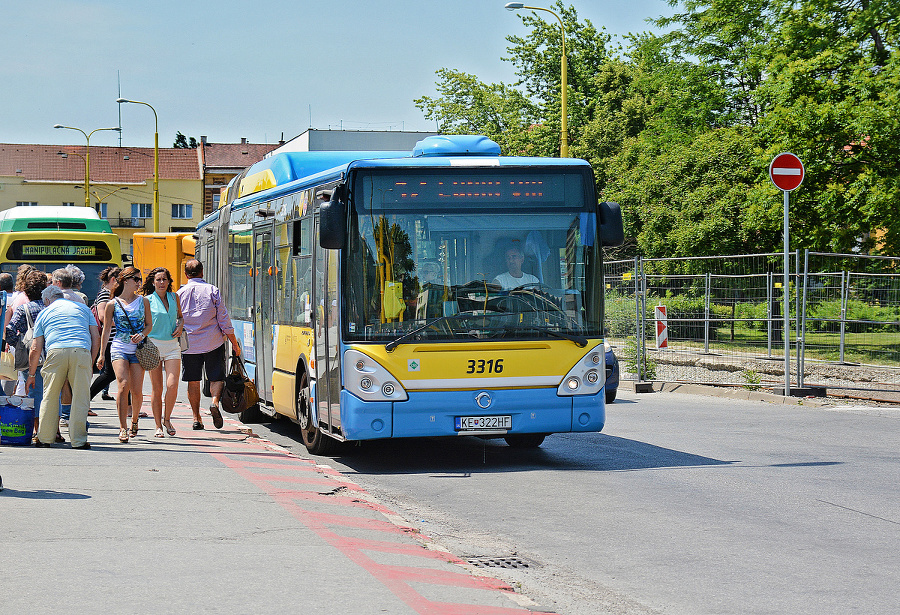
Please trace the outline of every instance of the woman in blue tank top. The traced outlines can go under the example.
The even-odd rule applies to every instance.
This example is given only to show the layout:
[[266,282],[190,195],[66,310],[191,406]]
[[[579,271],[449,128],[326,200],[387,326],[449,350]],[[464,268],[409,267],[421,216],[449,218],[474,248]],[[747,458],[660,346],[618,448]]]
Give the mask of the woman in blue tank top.
[[[176,399],[180,375],[181,355],[179,340],[184,323],[178,298],[172,290],[172,276],[166,267],[158,267],[148,272],[141,291],[149,301],[153,324],[149,336],[159,349],[161,361],[157,368],[149,372],[152,386],[151,399],[151,406],[156,426],[155,437],[164,438],[163,427],[170,437],[177,433],[171,422],[171,417]],[[165,372],[165,409],[163,413],[163,376]]]

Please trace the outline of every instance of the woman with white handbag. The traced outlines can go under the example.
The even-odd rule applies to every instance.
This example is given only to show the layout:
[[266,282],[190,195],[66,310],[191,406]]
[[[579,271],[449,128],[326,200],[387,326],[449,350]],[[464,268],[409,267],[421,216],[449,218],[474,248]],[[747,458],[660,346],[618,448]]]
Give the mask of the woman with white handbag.
[[[164,267],[156,267],[147,274],[141,292],[149,301],[153,325],[148,337],[153,340],[159,351],[160,357],[160,365],[149,371],[152,389],[151,396],[151,407],[156,425],[155,437],[164,438],[163,427],[169,436],[174,436],[176,432],[171,422],[171,417],[177,397],[181,365],[181,349],[179,341],[183,326],[183,318],[177,296],[172,290],[173,279],[168,269]],[[165,395],[163,395],[163,382],[165,376]]]

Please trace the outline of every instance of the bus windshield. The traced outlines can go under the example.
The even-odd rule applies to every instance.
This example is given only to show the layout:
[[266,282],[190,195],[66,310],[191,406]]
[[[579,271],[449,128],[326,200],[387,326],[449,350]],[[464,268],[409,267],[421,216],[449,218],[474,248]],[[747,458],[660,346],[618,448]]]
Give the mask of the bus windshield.
[[417,170],[359,170],[351,182],[350,237],[343,255],[342,303],[345,341],[467,341],[473,339],[561,339],[583,340],[584,336],[600,336],[603,306],[601,255],[596,226],[596,207],[590,172],[584,167],[482,167]]

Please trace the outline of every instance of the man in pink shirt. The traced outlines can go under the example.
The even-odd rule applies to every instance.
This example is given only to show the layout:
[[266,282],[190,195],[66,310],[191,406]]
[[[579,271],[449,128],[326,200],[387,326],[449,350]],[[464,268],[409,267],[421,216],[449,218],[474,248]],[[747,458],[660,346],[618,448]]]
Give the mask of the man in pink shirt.
[[196,259],[185,261],[184,270],[189,282],[177,291],[189,344],[188,350],[182,353],[182,379],[188,384],[188,397],[194,418],[193,429],[199,430],[204,428],[199,411],[201,395],[201,383],[204,367],[210,384],[211,401],[210,410],[215,428],[222,428],[223,421],[218,405],[223,388],[226,373],[225,358],[225,338],[231,342],[233,353],[240,355],[241,349],[218,288],[203,279],[203,265]]

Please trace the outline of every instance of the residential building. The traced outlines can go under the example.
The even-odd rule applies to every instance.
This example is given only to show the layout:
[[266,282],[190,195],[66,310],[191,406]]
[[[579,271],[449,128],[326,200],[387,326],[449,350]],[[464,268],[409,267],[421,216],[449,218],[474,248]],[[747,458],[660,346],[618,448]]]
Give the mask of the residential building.
[[[132,254],[133,233],[153,231],[154,148],[90,146],[89,202],[110,225],[119,238],[123,254]],[[0,144],[0,210],[16,206],[49,205],[85,206],[85,145],[70,145]],[[197,149],[160,148],[159,153],[159,228],[161,232],[192,231],[202,218],[203,188],[202,163]]]

